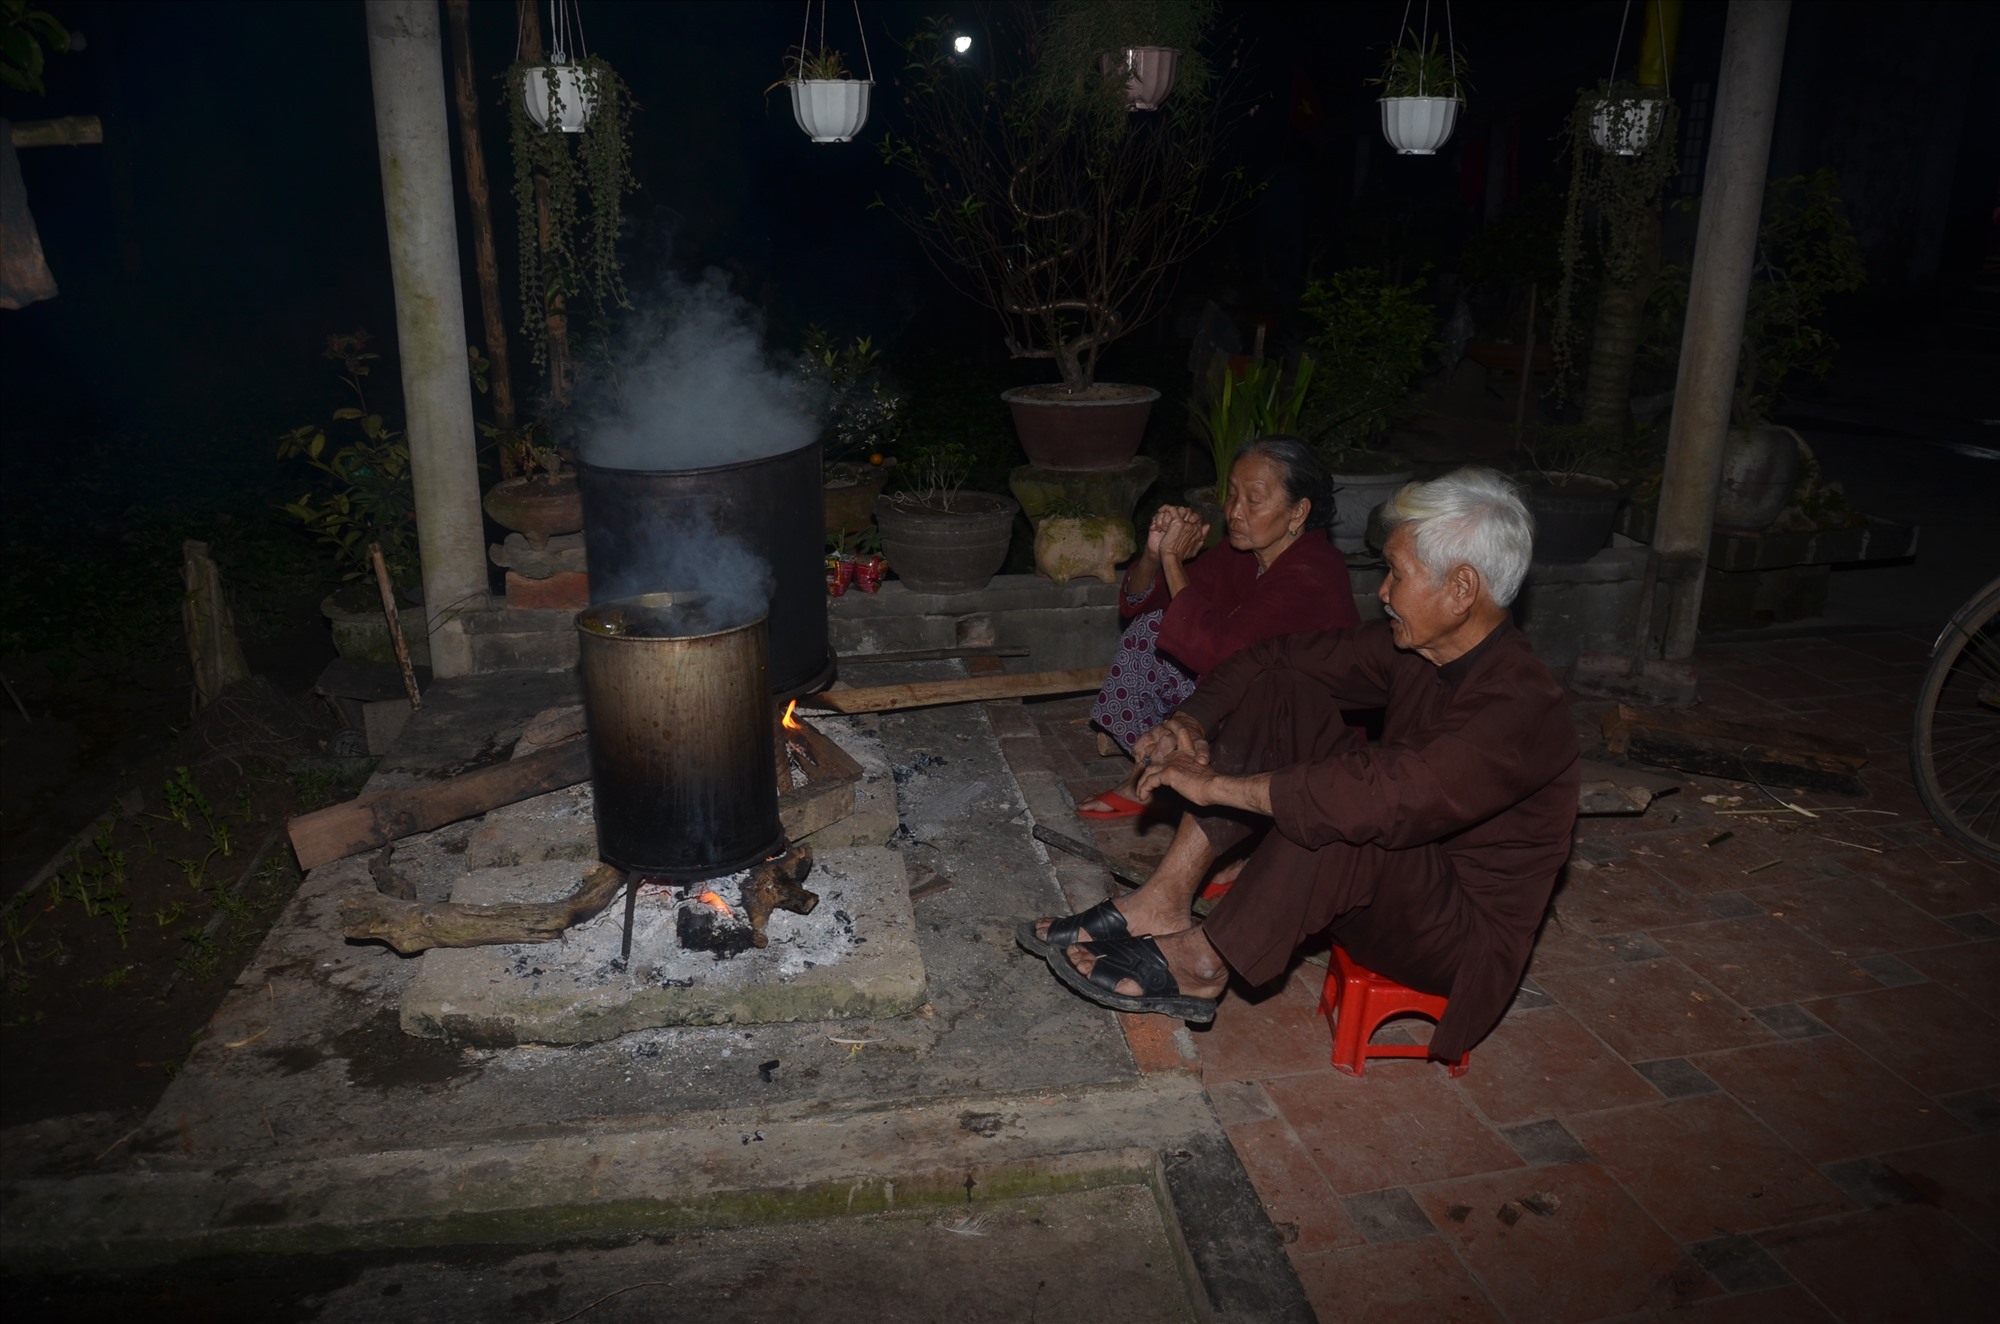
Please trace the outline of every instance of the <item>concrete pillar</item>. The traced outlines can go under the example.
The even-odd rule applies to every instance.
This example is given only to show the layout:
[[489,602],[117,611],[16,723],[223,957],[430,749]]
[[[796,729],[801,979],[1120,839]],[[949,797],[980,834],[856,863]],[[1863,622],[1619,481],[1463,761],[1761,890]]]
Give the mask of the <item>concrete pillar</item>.
[[457,611],[486,604],[488,589],[453,189],[438,0],[367,0],[365,9],[383,189],[396,308],[397,342],[405,401],[432,666],[438,676],[462,675],[472,669],[472,651]]
[[1703,586],[1702,568],[1710,542],[1762,204],[1790,10],[1789,0],[1730,0],[1698,226],[1655,542],[1657,550],[1682,563],[1664,651],[1669,660],[1692,655]]

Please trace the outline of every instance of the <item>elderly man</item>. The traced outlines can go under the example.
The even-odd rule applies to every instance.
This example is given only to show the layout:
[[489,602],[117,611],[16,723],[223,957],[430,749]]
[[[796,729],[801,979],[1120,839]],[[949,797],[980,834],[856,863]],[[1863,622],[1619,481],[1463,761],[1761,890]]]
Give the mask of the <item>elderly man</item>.
[[[1419,990],[1450,997],[1431,1044],[1432,1057],[1454,1060],[1491,1031],[1513,998],[1569,843],[1577,806],[1578,748],[1562,691],[1507,614],[1531,560],[1532,521],[1505,479],[1487,469],[1462,469],[1433,482],[1407,484],[1385,507],[1387,573],[1379,591],[1388,619],[1349,629],[1294,635],[1251,646],[1214,669],[1171,717],[1136,744],[1144,792],[1170,786],[1192,805],[1157,871],[1137,892],[1066,918],[1024,924],[1017,936],[1077,992],[1109,1007],[1208,1021],[1232,971],[1254,986],[1282,975],[1302,940],[1326,929],[1361,965]],[[1262,819],[1271,825],[1204,924],[1192,924],[1191,902],[1218,854],[1243,840]],[[1370,748],[1352,740],[1341,710],[1383,708],[1383,740]]]

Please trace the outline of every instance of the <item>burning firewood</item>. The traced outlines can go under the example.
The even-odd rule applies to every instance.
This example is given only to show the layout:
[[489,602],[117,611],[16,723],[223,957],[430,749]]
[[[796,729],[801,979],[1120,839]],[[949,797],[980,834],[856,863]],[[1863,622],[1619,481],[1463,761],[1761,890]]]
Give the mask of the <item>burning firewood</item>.
[[783,909],[803,916],[810,914],[818,904],[819,896],[801,885],[813,869],[814,857],[811,847],[801,845],[782,855],[754,867],[742,890],[743,901],[749,917],[752,945],[757,948],[768,946],[765,928],[772,910]]

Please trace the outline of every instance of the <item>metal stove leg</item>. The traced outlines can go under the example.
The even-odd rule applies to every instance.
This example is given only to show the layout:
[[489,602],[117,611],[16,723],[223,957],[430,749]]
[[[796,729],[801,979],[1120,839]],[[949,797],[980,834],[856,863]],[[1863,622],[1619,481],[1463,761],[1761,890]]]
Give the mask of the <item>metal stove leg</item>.
[[636,872],[628,876],[625,906],[623,936],[621,950],[621,960],[629,962],[632,934],[635,916],[637,894],[642,879]]

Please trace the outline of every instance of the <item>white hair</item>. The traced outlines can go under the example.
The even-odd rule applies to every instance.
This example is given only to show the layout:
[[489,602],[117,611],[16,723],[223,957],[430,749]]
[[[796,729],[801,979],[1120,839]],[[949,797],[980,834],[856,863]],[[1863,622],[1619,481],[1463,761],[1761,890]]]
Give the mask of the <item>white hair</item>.
[[1381,509],[1386,530],[1410,526],[1416,559],[1438,579],[1455,564],[1469,564],[1480,573],[1496,606],[1505,607],[1512,603],[1532,562],[1534,522],[1511,482],[1492,469],[1466,466],[1432,481],[1406,483]]

